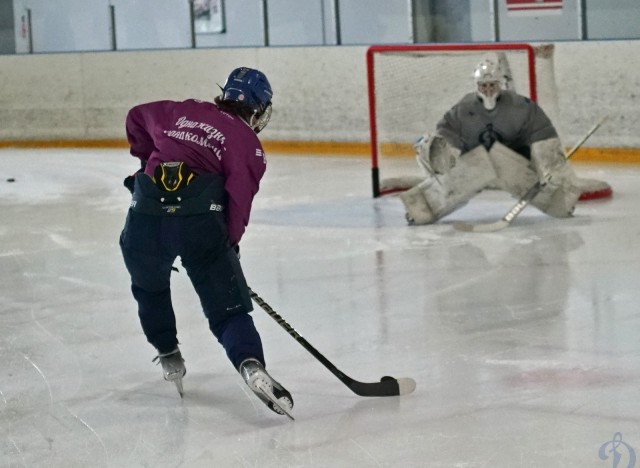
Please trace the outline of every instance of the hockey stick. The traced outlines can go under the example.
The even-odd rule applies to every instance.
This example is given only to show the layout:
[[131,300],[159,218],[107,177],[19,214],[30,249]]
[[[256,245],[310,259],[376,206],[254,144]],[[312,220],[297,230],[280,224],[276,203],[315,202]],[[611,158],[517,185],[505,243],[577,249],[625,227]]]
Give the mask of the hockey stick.
[[415,391],[416,383],[412,378],[402,378],[396,379],[388,376],[382,377],[380,382],[368,383],[360,382],[353,379],[342,372],[318,351],[305,339],[259,296],[249,288],[251,298],[269,315],[291,336],[328,369],[343,383],[359,396],[372,397],[394,396],[405,395]]
[[[552,177],[551,172],[545,176],[543,180],[536,182],[503,218],[497,221],[490,223],[471,224],[462,222],[454,223],[453,227],[458,230],[468,232],[494,232],[508,227],[513,221],[543,189]],[[601,125],[605,121],[607,117],[605,116],[589,130],[585,136],[564,156],[567,161]]]

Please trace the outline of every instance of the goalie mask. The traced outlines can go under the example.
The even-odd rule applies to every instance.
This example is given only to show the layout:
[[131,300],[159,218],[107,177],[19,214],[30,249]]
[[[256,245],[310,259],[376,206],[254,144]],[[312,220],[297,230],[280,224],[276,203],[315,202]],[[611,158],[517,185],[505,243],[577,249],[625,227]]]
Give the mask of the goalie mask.
[[239,114],[256,133],[258,133],[265,128],[270,119],[272,106],[271,101],[273,94],[270,84],[265,75],[261,72],[257,70],[245,67],[241,67],[232,71],[222,89],[222,94],[219,99],[224,103],[230,104],[235,108],[239,110]]
[[502,88],[503,74],[497,61],[492,59],[485,59],[477,66],[474,72],[474,78],[477,88],[476,92],[478,96],[487,110],[493,110],[495,107]]

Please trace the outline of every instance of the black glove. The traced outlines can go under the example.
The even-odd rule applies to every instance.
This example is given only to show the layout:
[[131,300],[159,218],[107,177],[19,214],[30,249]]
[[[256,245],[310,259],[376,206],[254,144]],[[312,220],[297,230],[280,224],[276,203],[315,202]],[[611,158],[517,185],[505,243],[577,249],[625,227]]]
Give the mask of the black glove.
[[141,167],[137,172],[126,177],[123,181],[123,185],[129,190],[132,195],[134,191],[135,181],[135,176],[139,173],[143,172],[145,169],[147,162],[147,160],[140,159],[140,163]]
[[128,176],[123,180],[123,185],[129,190],[132,195],[134,191],[135,181],[135,176],[138,174],[143,172],[142,168],[135,173]]
[[240,254],[240,250],[239,245],[233,245],[232,248],[236,254],[238,258],[239,260],[241,256]]

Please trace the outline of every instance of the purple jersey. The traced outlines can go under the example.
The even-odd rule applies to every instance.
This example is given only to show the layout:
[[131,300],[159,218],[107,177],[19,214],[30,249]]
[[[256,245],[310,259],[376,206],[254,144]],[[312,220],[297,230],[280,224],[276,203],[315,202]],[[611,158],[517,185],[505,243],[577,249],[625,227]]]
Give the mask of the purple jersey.
[[132,155],[147,161],[145,173],[152,177],[156,166],[161,162],[182,161],[196,174],[213,173],[224,177],[228,201],[226,210],[229,239],[232,246],[238,244],[248,223],[253,199],[259,188],[259,183],[266,169],[266,157],[257,135],[240,117],[220,110],[215,104],[197,100],[178,102],[165,100],[138,105],[129,111],[126,122],[126,129]]

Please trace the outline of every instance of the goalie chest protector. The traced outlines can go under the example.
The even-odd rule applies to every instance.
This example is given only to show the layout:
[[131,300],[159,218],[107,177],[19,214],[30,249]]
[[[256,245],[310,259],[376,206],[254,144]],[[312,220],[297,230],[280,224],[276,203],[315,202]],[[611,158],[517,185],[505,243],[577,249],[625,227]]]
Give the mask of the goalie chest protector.
[[530,144],[535,141],[543,140],[548,138],[557,137],[557,133],[550,120],[544,112],[538,105],[527,98],[510,91],[501,91],[496,107],[490,111],[486,109],[475,93],[469,93],[458,102],[438,123],[437,128],[439,133],[446,137],[451,136],[453,141],[459,140],[462,145],[461,149],[464,154],[481,144],[489,151],[495,141],[499,141],[506,146],[526,157],[530,155]]

